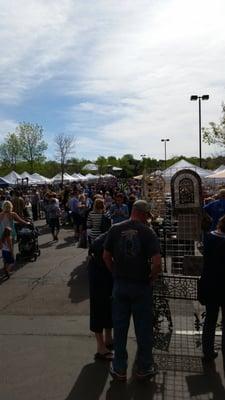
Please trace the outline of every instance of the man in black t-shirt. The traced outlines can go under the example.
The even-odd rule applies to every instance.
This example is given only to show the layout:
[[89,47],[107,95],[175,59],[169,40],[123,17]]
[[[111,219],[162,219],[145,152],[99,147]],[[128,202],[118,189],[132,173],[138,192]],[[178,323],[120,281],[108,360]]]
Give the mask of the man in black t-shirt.
[[[114,343],[115,355],[110,372],[113,377],[122,380],[126,380],[127,360],[127,353],[126,349],[127,341],[127,337],[131,314],[133,317],[138,348],[136,361],[137,365],[136,376],[141,379],[151,377],[157,372],[155,364],[153,363],[152,348],[153,335],[152,330],[152,282],[157,276],[161,270],[161,262],[159,242],[157,237],[152,229],[146,225],[149,214],[149,207],[147,202],[143,200],[139,200],[134,203],[130,219],[121,223],[115,224],[110,230],[105,241],[103,258],[109,270],[111,270],[114,278],[113,299],[113,313]],[[152,259],[152,267],[150,262]]]

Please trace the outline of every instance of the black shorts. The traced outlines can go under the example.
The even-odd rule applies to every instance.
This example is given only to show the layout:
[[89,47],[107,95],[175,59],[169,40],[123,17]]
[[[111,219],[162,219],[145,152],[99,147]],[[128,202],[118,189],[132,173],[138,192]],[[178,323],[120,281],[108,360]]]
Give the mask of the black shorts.
[[72,217],[74,225],[75,226],[80,226],[82,223],[82,219],[80,215],[78,213],[72,212]]
[[5,264],[9,265],[14,264],[15,261],[13,257],[10,252],[6,250],[2,250],[2,256],[4,264]]
[[60,226],[59,222],[59,218],[52,218],[50,219],[49,220],[49,224],[50,228],[57,228],[59,231]]

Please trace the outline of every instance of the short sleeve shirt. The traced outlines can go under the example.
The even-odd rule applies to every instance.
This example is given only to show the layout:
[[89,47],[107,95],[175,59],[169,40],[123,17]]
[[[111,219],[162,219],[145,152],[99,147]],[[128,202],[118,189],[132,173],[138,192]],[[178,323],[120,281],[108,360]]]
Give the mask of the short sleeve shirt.
[[105,241],[104,248],[112,254],[113,260],[113,274],[114,278],[121,278],[134,281],[148,281],[150,272],[150,260],[152,256],[160,253],[160,247],[158,238],[153,230],[139,221],[128,220],[118,224],[113,225],[108,234]]
[[204,209],[207,213],[213,219],[211,229],[215,229],[220,218],[224,215],[225,215],[225,199],[218,199],[220,200],[216,200],[204,206]]
[[116,204],[112,204],[110,208],[110,212],[113,224],[121,222],[128,219],[129,217],[129,212],[128,208],[126,204],[122,204],[119,206]]
[[76,197],[72,197],[69,201],[68,205],[69,205],[70,210],[75,213],[78,213],[78,209],[79,201]]

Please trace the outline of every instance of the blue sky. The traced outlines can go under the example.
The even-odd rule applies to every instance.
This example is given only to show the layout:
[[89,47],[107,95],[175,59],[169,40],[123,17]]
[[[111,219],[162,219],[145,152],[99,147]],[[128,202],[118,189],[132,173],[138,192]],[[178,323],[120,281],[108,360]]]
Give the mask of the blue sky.
[[[0,138],[4,141],[4,135],[14,130],[18,123],[24,121],[38,123],[43,126],[45,139],[49,143],[48,158],[55,158],[54,136],[58,133],[72,133],[77,140],[72,156],[94,160],[100,155],[111,155],[120,156],[129,152],[139,159],[141,154],[156,158],[164,158],[164,148],[160,138],[170,138],[167,148],[168,158],[177,155],[198,156],[198,103],[189,101],[191,94],[209,94],[209,101],[202,102],[202,125],[207,126],[210,121],[218,122],[221,115],[221,104],[225,97],[225,33],[224,26],[225,4],[224,0],[143,0],[13,0],[9,1],[0,0],[0,46],[1,50],[0,67]],[[203,156],[221,154],[220,149],[203,144]]]

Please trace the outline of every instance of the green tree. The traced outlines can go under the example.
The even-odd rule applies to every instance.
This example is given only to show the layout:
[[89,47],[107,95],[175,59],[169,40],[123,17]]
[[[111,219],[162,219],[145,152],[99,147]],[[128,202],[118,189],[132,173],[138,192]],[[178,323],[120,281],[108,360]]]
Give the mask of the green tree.
[[144,169],[146,169],[147,173],[150,173],[159,168],[159,164],[157,160],[149,157],[143,157],[142,160],[139,160],[138,168],[137,173],[137,175],[143,173]]
[[96,161],[97,166],[98,164],[98,169],[100,174],[106,173],[107,169],[108,162],[107,158],[106,158],[103,156],[99,156]]
[[109,156],[107,160],[108,165],[117,166],[118,166],[118,161],[116,157],[114,156]]
[[19,139],[16,133],[9,133],[6,137],[4,142],[0,145],[0,157],[3,163],[13,168],[15,168],[19,159],[21,155],[21,148]]
[[79,159],[78,159],[74,157],[67,159],[66,164],[66,169],[69,174],[78,173],[79,173],[81,169],[80,167],[80,163]]
[[119,165],[122,169],[123,170],[121,174],[122,174],[123,177],[132,177],[135,173],[135,161],[133,155],[129,154],[126,154],[120,158],[119,161]]
[[57,174],[60,170],[60,166],[58,162],[54,160],[49,160],[43,163],[35,163],[35,165],[34,167],[36,172],[40,174],[49,178],[51,178]]
[[21,152],[22,158],[28,162],[30,167],[31,172],[34,172],[34,162],[43,162],[45,158],[44,155],[45,150],[47,150],[47,143],[43,139],[43,129],[40,125],[36,124],[23,122],[16,128],[16,132],[19,138],[21,148]]
[[222,116],[218,124],[211,122],[209,124],[209,128],[204,128],[202,129],[203,135],[203,141],[209,145],[214,144],[221,145],[219,146],[225,147],[225,103],[222,103]]

